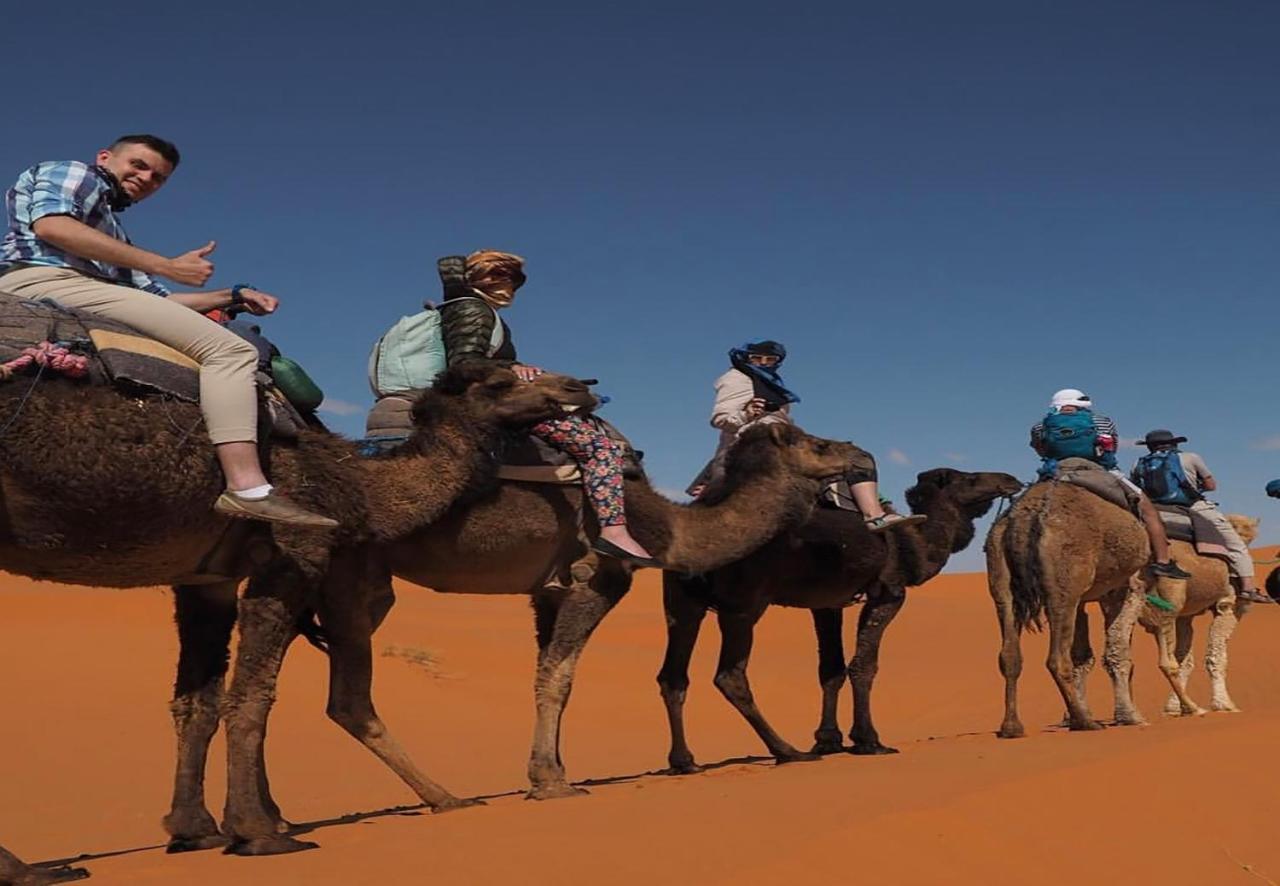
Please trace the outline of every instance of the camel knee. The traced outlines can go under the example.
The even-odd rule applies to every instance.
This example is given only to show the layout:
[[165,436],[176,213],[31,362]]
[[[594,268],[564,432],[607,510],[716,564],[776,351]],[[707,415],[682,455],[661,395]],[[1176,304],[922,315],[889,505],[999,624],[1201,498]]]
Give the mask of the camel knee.
[[716,674],[713,682],[723,695],[732,700],[736,698],[749,703],[752,697],[744,671],[740,669],[735,669],[728,671],[723,671]]
[[351,735],[359,740],[369,740],[381,738],[385,733],[385,727],[372,711],[366,708],[355,709],[342,705],[331,705],[326,711],[328,717]]

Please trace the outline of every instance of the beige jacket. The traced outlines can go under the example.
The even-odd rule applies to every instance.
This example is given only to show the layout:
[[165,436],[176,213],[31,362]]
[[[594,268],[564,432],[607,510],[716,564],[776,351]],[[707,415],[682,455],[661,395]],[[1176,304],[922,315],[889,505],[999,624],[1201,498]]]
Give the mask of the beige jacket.
[[792,423],[789,404],[773,412],[768,412],[753,420],[746,418],[745,409],[754,395],[754,386],[749,376],[735,368],[727,371],[715,381],[716,396],[710,423],[721,432],[716,455],[721,455],[747,426],[780,422]]

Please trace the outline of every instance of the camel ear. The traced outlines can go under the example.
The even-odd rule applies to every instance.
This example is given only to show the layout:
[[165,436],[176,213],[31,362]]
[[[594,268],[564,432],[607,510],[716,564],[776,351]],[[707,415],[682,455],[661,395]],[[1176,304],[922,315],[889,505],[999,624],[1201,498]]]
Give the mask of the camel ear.
[[773,442],[779,446],[784,446],[792,444],[795,438],[793,427],[785,422],[775,422],[768,425],[768,435]]
[[937,468],[922,472],[917,475],[917,484],[922,485],[926,484],[931,485],[937,488],[943,488],[947,486],[956,479],[959,473],[953,469],[947,468]]

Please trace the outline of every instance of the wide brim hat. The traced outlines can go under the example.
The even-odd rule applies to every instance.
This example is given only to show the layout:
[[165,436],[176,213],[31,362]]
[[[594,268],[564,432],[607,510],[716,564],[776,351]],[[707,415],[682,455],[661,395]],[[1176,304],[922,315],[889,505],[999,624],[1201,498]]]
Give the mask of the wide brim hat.
[[1175,436],[1172,431],[1165,429],[1157,429],[1151,431],[1143,438],[1139,442],[1150,448],[1153,448],[1164,445],[1175,445],[1179,443],[1187,442],[1188,438],[1181,436]]

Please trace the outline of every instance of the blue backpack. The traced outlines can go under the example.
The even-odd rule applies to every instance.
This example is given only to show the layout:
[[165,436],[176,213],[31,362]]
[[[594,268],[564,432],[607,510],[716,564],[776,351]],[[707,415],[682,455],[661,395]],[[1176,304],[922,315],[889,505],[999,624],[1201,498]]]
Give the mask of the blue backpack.
[[1159,503],[1187,506],[1203,498],[1192,485],[1184,472],[1178,450],[1168,449],[1151,453],[1140,458],[1134,473],[1136,481],[1152,501]]
[[1071,412],[1051,412],[1044,418],[1042,444],[1045,458],[1056,460],[1075,457],[1097,462],[1099,458],[1098,434],[1091,411],[1082,409]]

